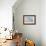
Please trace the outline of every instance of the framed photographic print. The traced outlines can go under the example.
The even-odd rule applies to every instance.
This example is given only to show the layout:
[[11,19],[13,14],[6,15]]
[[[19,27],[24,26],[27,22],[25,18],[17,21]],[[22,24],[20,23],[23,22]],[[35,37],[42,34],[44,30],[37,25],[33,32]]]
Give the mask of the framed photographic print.
[[36,23],[36,15],[24,15],[23,18],[23,24],[26,25],[35,25]]

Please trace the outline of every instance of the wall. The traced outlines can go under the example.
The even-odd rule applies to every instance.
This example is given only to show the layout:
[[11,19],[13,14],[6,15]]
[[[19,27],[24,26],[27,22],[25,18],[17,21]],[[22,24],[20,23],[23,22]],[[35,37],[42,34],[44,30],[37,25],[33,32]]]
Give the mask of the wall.
[[46,46],[46,0],[42,0],[41,3],[41,34],[42,46]]
[[[15,30],[18,30],[18,32],[22,32],[23,34],[23,36],[26,40],[26,38],[29,39],[33,40],[35,42],[36,46],[41,46],[41,24],[40,26],[41,22],[40,24],[41,18],[41,0],[19,0],[21,1],[18,0],[19,3],[15,3],[15,5],[13,7],[14,21],[15,19],[14,25],[15,23]],[[23,22],[23,15],[36,15],[36,25],[24,25]]]
[[17,1],[15,0],[0,0],[0,27],[6,27],[10,29],[12,29],[12,8],[13,4]]

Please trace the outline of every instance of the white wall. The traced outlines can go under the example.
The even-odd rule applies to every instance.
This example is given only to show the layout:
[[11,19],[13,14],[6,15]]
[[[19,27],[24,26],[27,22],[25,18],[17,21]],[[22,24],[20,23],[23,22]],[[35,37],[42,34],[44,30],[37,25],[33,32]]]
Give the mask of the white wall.
[[[15,29],[18,30],[19,32],[22,32],[24,34],[24,37],[27,37],[28,39],[33,39],[36,42],[35,44],[36,44],[36,46],[46,46],[46,0],[22,0],[22,3],[21,0],[20,1],[18,0],[18,2],[15,3],[15,5],[13,7],[14,16],[15,16]],[[23,25],[23,15],[27,14],[30,15],[30,14],[35,14],[37,18],[36,18],[36,22],[37,24],[36,25]],[[18,3],[18,2],[20,2]],[[40,45],[40,44],[42,44]]]
[[[22,0],[22,3],[21,0],[20,1],[18,0],[19,3],[16,3],[13,7],[14,16],[15,22],[15,29],[19,31],[17,32],[22,32],[25,39],[27,36],[27,38],[35,41],[36,46],[41,46],[41,23],[40,25],[41,17],[41,0]],[[36,15],[36,25],[24,25],[23,22],[23,15]],[[16,5],[17,5],[17,6],[16,7]]]
[[41,3],[41,37],[42,39],[41,38],[42,42],[42,46],[46,46],[46,0],[42,0]]
[[0,0],[0,27],[6,27],[10,29],[12,28],[12,8],[13,4],[17,1],[15,0]]

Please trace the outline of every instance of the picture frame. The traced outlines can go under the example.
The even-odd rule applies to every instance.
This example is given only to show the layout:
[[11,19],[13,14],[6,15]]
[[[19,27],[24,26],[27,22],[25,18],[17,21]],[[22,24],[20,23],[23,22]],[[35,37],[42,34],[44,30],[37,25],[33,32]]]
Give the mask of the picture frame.
[[23,24],[26,25],[35,25],[36,23],[36,15],[23,15]]

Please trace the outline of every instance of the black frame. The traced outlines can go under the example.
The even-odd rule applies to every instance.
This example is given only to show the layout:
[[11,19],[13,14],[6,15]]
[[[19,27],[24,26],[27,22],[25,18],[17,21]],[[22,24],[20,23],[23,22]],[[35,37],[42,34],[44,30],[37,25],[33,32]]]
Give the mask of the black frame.
[[[23,22],[24,25],[35,25],[36,23],[36,15],[23,15]],[[34,17],[34,23],[24,23],[24,18],[25,20],[24,16],[25,18],[27,16],[28,16],[32,17],[30,16]]]

